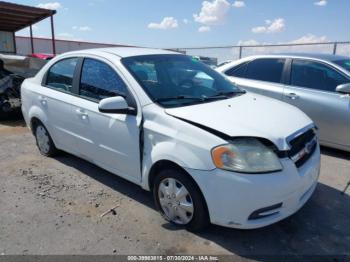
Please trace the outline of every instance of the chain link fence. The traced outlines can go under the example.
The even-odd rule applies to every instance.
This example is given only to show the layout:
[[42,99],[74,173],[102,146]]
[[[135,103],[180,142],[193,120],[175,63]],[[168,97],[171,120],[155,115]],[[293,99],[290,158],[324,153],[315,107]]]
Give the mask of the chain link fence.
[[234,46],[205,47],[181,48],[175,49],[188,55],[210,58],[218,62],[217,64],[230,60],[234,60],[248,56],[253,55],[263,54],[286,53],[315,53],[336,54],[350,56],[350,42],[324,42],[320,43],[309,43],[287,44],[265,45]]

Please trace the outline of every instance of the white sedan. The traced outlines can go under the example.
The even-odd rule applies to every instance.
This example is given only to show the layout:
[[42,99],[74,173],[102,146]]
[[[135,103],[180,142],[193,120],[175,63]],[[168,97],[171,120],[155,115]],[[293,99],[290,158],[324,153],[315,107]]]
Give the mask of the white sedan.
[[199,230],[210,223],[235,228],[256,228],[272,224],[294,213],[305,204],[315,190],[319,174],[320,162],[320,152],[313,122],[297,108],[275,100],[244,92],[220,74],[196,60],[184,55],[164,50],[136,48],[110,48],[71,52],[61,55],[50,61],[34,78],[26,79],[22,86],[22,110],[27,124],[34,134],[40,152],[46,156],[54,156],[60,149],[87,160],[142,187],[146,190],[153,191],[156,206],[166,220],[191,230]]

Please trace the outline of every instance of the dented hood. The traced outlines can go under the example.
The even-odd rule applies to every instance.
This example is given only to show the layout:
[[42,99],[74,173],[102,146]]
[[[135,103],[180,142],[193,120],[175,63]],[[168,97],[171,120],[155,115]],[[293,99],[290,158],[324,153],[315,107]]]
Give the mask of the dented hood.
[[255,94],[247,93],[242,95],[225,100],[221,100],[213,102],[175,108],[166,109],[166,113],[173,116],[220,132],[232,137],[242,136],[247,137],[258,137],[265,138],[271,141],[281,150],[288,150],[289,146],[286,139],[307,126],[312,125],[312,120],[301,111],[295,107],[277,100]]

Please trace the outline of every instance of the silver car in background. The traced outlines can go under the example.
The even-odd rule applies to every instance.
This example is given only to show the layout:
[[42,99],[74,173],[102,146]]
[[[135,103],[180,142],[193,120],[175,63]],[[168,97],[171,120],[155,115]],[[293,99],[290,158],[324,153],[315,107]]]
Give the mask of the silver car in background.
[[319,54],[286,54],[282,55],[269,55],[251,56],[222,66],[215,70],[225,74],[229,79],[244,89],[280,100],[296,106],[302,110],[313,119],[319,129],[319,135],[321,144],[327,146],[343,150],[350,151],[350,58],[343,56]]

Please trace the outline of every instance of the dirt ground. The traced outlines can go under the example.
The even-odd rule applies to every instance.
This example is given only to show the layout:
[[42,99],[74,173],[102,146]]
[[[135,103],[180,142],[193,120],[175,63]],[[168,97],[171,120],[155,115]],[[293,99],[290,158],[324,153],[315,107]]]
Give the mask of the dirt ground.
[[[350,179],[350,154],[330,149],[322,148],[322,169],[319,184],[310,201],[295,215],[277,224],[261,229],[247,231],[211,226],[203,232],[195,234],[176,228],[163,220],[154,208],[151,194],[134,185],[91,164],[68,154],[62,154],[54,159],[42,157],[37,150],[32,135],[21,120],[0,121],[0,254],[140,254],[204,254],[208,255],[231,254],[245,258],[252,258],[256,255],[319,254],[326,255],[350,254],[350,187],[343,196],[341,193]],[[117,205],[116,214],[109,214],[101,218],[101,213]]]

